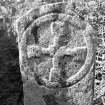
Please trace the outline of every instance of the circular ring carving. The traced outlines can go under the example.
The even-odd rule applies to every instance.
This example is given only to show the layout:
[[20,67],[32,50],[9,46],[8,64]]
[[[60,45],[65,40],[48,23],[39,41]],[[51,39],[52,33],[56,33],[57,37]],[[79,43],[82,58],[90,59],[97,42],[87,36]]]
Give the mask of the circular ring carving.
[[[86,59],[84,64],[76,74],[63,81],[63,80],[57,82],[53,82],[49,80],[42,78],[36,73],[34,73],[35,79],[38,83],[42,84],[44,86],[48,88],[64,88],[69,87],[79,82],[90,70],[94,61],[94,55],[95,49],[94,42],[92,36],[93,30],[91,26],[87,21],[86,23],[86,27],[84,31],[83,32],[84,39],[86,43],[86,47],[79,47],[71,49],[71,48],[62,47],[63,50],[62,53],[56,52],[58,53],[54,53],[55,49],[53,49],[53,53],[52,54],[54,58],[53,60],[53,64],[55,67],[56,69],[56,65],[55,63],[59,56],[63,56],[65,54],[71,55],[77,51],[80,50],[87,50],[87,52]],[[30,51],[30,46],[27,46],[27,38],[30,37],[32,29],[35,28],[39,27],[42,23],[49,22],[55,22],[56,20],[61,21],[65,24],[65,22],[67,22],[73,26],[74,26],[79,29],[81,28],[80,24],[76,23],[78,22],[73,21],[72,17],[70,15],[62,13],[50,13],[43,16],[39,17],[33,21],[31,25],[23,32],[20,44],[20,48],[19,48],[21,52],[20,58],[21,60],[21,64],[23,64],[24,68],[25,71],[29,71],[30,67],[28,65],[28,57],[31,57],[30,54],[27,53],[27,47]],[[35,56],[40,56],[41,53],[51,53],[51,48],[55,48],[55,46],[58,43],[54,43],[56,44],[53,47],[51,46],[47,48],[46,48],[36,45],[33,47],[36,49],[34,53]],[[55,39],[57,40],[60,38],[58,37]]]

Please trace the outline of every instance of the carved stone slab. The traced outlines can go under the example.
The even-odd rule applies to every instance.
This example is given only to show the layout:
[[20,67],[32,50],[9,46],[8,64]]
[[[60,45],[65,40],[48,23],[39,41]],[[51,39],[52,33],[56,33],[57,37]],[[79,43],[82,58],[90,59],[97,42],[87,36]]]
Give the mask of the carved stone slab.
[[[93,66],[95,62],[96,44],[94,35],[96,34],[96,30],[95,29],[89,22],[87,18],[83,19],[83,17],[80,17],[72,3],[60,2],[58,3],[52,3],[42,5],[36,8],[33,8],[30,10],[24,15],[17,20],[16,23],[18,34],[19,57],[20,61],[20,67],[22,76],[24,81],[25,81],[24,90],[25,90],[26,98],[29,97],[29,93],[33,93],[31,101],[33,100],[36,101],[31,104],[34,105],[42,105],[47,104],[48,99],[52,102],[53,98],[55,100],[53,104],[56,105],[92,105],[93,103],[94,91],[94,70],[95,66]],[[33,88],[32,91],[25,87],[29,87],[29,86]],[[25,100],[26,104],[27,105],[28,105],[29,100]],[[37,95],[39,100],[39,101],[35,99]],[[86,17],[90,18],[90,14]],[[47,98],[50,97],[54,97],[50,99]],[[38,92],[39,90],[39,94],[38,96]]]

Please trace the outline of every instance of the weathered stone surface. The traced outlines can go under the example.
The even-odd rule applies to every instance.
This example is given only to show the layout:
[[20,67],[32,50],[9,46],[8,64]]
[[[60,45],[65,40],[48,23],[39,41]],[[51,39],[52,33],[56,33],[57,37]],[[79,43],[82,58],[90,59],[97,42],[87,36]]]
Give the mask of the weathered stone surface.
[[[104,104],[104,76],[101,75],[104,73],[104,62],[100,59],[104,59],[104,47],[101,47],[105,45],[104,39],[104,23],[102,19],[104,19],[104,13],[100,10],[104,7],[98,7],[97,2],[93,1],[94,2],[76,2],[72,2],[68,3],[67,2],[59,3],[47,3],[29,11],[26,14],[16,21],[18,34],[18,39],[20,63],[21,73],[25,81],[24,86],[25,97],[26,95],[25,101],[26,105],[28,105],[27,102],[32,102],[32,104],[40,105],[40,102],[47,105],[49,100],[49,105],[92,105],[97,103],[96,100],[101,98]],[[96,70],[98,65],[101,60],[101,66],[102,70]],[[38,86],[40,89],[38,101],[36,96],[36,92],[38,92]],[[47,87],[49,90],[54,89],[55,92],[51,92],[47,94],[46,92],[48,92]],[[41,92],[41,88],[43,86],[47,88],[44,88],[45,93]],[[95,56],[97,57],[101,56],[97,63],[97,58],[95,60]],[[103,55],[99,55],[98,54],[98,50],[100,54],[100,49]],[[31,82],[35,80],[37,82]],[[37,18],[33,18],[33,16],[36,17]],[[31,90],[31,86],[32,88],[34,90]],[[28,78],[28,83],[27,81]]]

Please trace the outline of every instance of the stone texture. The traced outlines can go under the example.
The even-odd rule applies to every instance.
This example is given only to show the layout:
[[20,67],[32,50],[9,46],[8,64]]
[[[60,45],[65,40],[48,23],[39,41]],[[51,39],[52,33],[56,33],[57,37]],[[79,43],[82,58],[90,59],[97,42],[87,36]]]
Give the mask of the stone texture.
[[[104,59],[104,51],[101,56],[97,54],[104,50],[104,38],[103,40],[104,34],[104,12],[101,10],[105,7],[99,7],[95,1],[91,2],[80,2],[76,1],[70,4],[64,3],[57,3],[53,4],[53,3],[49,4],[49,3],[38,7],[38,9],[33,9],[16,21],[18,34],[20,65],[22,77],[26,79],[24,84],[25,102],[26,105],[30,104],[35,105],[33,104],[39,105],[42,103],[46,105],[94,105],[101,105],[104,101],[104,74],[102,77],[102,73],[104,73],[104,64],[102,59]],[[97,58],[92,60],[92,64],[90,60],[87,64],[90,63],[91,67],[89,69],[90,71],[81,78],[81,81],[77,80],[77,83],[70,87],[64,88],[66,84],[65,80],[69,77],[71,77],[76,74],[85,63],[86,59],[95,56],[95,51],[86,57],[88,50],[95,49],[94,50],[97,48],[96,53]],[[57,89],[55,93],[51,92],[48,94],[43,94],[42,90],[42,85],[50,85],[49,81],[57,83],[57,87],[62,87],[65,89],[61,88]],[[61,54],[66,52],[67,46],[70,50],[76,47],[84,47],[85,46],[88,45],[87,50],[78,52],[71,54],[73,52],[69,50],[70,56],[65,56]],[[88,30],[86,22],[91,25],[93,31]],[[84,40],[83,34],[86,34],[87,40],[88,41],[86,44],[86,40]],[[97,70],[97,65],[100,64],[101,70]],[[35,81],[37,78],[38,85],[31,81]],[[87,34],[82,32],[87,28],[86,32],[89,34]],[[31,18],[34,14],[37,18]],[[41,88],[40,92],[38,94],[38,88]],[[74,78],[81,77],[82,73],[78,76]],[[93,42],[90,41],[90,36]],[[29,47],[30,45],[30,49],[26,49]],[[42,82],[46,80],[48,82]],[[36,96],[39,96],[38,100]],[[34,13],[31,15],[32,11]],[[29,23],[27,27],[27,22]],[[88,71],[88,67],[86,65],[87,69]],[[52,86],[47,86],[50,88]],[[39,75],[39,78],[36,76]],[[58,58],[55,57],[60,57]],[[98,57],[98,62],[97,60]],[[95,81],[94,79],[95,76]],[[35,87],[38,86],[40,87]]]

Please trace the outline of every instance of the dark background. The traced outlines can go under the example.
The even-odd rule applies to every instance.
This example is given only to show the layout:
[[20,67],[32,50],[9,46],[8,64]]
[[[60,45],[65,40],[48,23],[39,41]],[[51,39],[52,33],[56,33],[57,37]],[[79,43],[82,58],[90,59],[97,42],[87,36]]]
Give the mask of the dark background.
[[6,30],[1,29],[0,32],[0,105],[23,105],[23,85],[21,77],[21,75],[19,67],[19,61],[18,57],[19,58],[17,45],[16,41],[16,37],[13,35],[12,35],[13,33],[11,32],[11,36],[8,36],[8,32],[7,34]]

